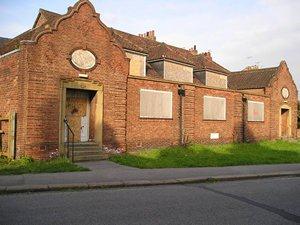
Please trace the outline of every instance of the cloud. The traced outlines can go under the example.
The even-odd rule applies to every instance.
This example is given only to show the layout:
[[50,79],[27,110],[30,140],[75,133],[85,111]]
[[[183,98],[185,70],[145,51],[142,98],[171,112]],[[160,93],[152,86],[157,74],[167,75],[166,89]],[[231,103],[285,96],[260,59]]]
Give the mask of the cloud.
[[[206,11],[199,10],[198,14],[192,10],[183,18],[179,17],[168,20],[170,25],[162,30],[163,38],[166,42],[170,42],[176,45],[190,47],[196,43],[201,51],[211,50],[215,60],[229,69],[234,71],[242,69],[249,65],[258,64],[263,67],[278,66],[281,60],[286,60],[289,66],[291,72],[299,88],[300,88],[300,78],[299,74],[300,68],[300,64],[297,62],[300,58],[300,17],[298,13],[300,10],[300,1],[253,1],[248,5],[231,5],[223,5],[216,2],[205,6]],[[197,8],[195,4],[191,8]]]
[[[182,47],[189,48],[196,44],[200,51],[212,51],[213,58],[219,63],[231,70],[239,70],[249,65],[257,63],[265,67],[278,65],[282,58],[286,60],[300,89],[300,65],[298,61],[300,57],[300,1],[296,0],[245,0],[241,1],[231,0],[196,0],[184,1],[158,0],[148,1],[144,0],[112,1],[104,1],[92,0],[103,21],[107,25],[136,34],[155,28],[158,40],[173,44]],[[51,10],[64,11],[70,5],[76,0],[61,1],[57,0],[45,0],[41,6],[38,0],[28,0],[33,6],[27,9],[28,3],[24,1],[12,4],[7,4],[11,1],[4,0],[0,7],[0,36],[14,36],[31,27],[36,15],[37,7],[43,7]],[[10,16],[8,12],[17,10],[15,17]]]
[[[265,10],[261,11],[259,10],[251,12],[244,17],[239,15],[232,18],[228,21],[228,27],[232,27],[227,33],[223,28],[222,33],[222,37],[226,43],[217,50],[217,60],[222,63],[230,69],[235,70],[241,69],[247,65],[258,63],[262,66],[277,66],[281,60],[286,59],[298,87],[300,87],[300,76],[299,78],[300,65],[297,61],[300,57],[299,47],[300,45],[300,17],[298,13],[300,5],[300,1],[292,1],[291,5],[285,1],[263,1],[261,6]],[[250,60],[246,58],[249,56],[253,56]],[[218,42],[218,40],[213,41]]]
[[10,22],[3,25],[0,25],[0,37],[6,37],[10,38],[14,37],[19,34],[23,33],[24,31],[28,30],[28,27],[25,25],[13,22]]

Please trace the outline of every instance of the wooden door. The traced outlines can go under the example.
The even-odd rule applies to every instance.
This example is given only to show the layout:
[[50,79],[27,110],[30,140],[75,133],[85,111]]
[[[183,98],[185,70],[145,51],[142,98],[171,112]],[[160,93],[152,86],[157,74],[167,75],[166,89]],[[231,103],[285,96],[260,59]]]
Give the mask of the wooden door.
[[288,137],[289,133],[289,127],[288,123],[289,111],[288,109],[281,109],[281,136],[284,137]]
[[75,90],[67,90],[66,103],[66,117],[75,135],[75,142],[85,142],[89,140],[89,103],[90,99],[89,98],[89,93],[85,91]]

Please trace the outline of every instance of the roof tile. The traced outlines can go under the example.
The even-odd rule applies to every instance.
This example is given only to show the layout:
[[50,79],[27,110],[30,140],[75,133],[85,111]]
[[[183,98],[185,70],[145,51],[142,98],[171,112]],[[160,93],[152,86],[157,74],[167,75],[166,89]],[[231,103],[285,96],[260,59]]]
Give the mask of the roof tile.
[[[226,73],[230,72],[228,70],[213,61],[208,59],[202,54],[194,55],[188,50],[152,40],[146,38],[131,34],[111,28],[112,35],[119,44],[125,49],[131,50],[144,53],[149,54],[149,59],[160,59],[164,58],[192,65],[198,70],[209,69],[217,72]],[[40,9],[38,18],[41,14],[46,20],[46,22],[38,27],[31,29],[18,36],[7,42],[2,46],[0,46],[0,54],[4,54],[15,49],[19,47],[20,41],[25,40],[33,40],[36,35],[45,30],[48,29],[46,25],[50,25],[50,27],[54,27],[55,23],[62,15],[42,9]]]
[[270,68],[258,69],[251,70],[247,70],[235,72],[232,72],[228,77],[228,87],[231,89],[239,90],[248,89],[255,89],[267,87],[270,83],[271,79],[275,76],[278,70],[278,67],[274,67]]
[[8,38],[0,37],[0,47],[4,45],[4,44],[11,39]]

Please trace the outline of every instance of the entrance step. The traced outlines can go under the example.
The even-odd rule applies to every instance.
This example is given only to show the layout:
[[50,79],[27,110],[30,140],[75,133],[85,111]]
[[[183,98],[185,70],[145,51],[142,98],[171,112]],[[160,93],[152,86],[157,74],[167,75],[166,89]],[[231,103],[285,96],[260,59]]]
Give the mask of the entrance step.
[[108,159],[110,155],[106,153],[100,153],[102,154],[90,155],[86,155],[74,156],[74,161],[76,162],[91,161],[95,161],[106,160]]
[[75,147],[88,146],[98,146],[98,144],[94,142],[75,142],[74,145]]
[[77,156],[92,155],[96,155],[104,153],[101,149],[100,151],[98,147],[97,149],[86,149],[82,150],[74,149],[74,155]]
[[108,159],[111,155],[103,151],[96,143],[92,142],[85,142],[81,143],[74,143],[74,161],[76,162],[89,161],[93,161],[104,160]]
[[91,150],[98,151],[96,150],[100,151],[102,149],[98,146],[74,146],[74,150],[76,151],[80,151]]

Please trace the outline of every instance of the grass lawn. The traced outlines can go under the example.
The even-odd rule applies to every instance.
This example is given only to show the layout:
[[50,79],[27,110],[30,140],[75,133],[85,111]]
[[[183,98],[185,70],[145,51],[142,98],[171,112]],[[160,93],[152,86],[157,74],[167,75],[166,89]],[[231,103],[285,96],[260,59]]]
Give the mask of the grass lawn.
[[201,145],[197,144],[186,147],[172,147],[139,151],[111,157],[110,160],[117,163],[134,167],[143,168],[173,168],[196,167],[216,167],[242,165],[274,164],[291,163],[300,163],[300,140],[296,141],[267,141],[255,143],[230,144],[216,145]]
[[69,160],[66,158],[59,158],[51,160],[46,161],[42,161],[34,160],[30,158],[24,158],[17,160],[13,160],[5,158],[0,158],[0,175],[14,175],[18,174],[37,173],[46,173],[67,172],[84,171],[88,171],[88,169],[79,166],[74,164]]

